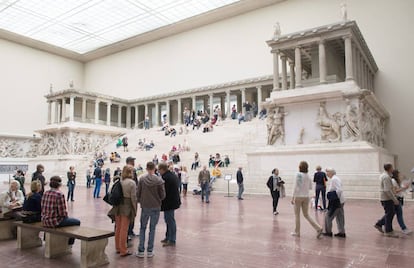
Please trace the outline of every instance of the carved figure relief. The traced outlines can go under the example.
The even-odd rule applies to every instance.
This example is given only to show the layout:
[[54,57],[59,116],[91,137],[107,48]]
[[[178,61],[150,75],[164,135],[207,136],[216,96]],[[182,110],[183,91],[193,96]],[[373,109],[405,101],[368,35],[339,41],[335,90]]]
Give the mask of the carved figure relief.
[[321,128],[321,142],[340,142],[342,138],[341,130],[344,125],[342,121],[343,117],[342,113],[338,112],[331,115],[327,112],[326,107],[326,102],[321,102],[320,104],[317,122]]
[[357,107],[351,103],[349,99],[345,99],[346,104],[345,117],[346,137],[352,140],[353,141],[355,141],[360,139],[360,132],[358,124],[359,118]]
[[367,104],[365,100],[361,100],[359,109],[360,113],[359,118],[359,124],[361,127],[361,138],[366,141],[384,148],[386,135],[385,134],[385,120],[381,118],[375,110]]
[[303,144],[303,138],[305,131],[306,130],[302,127],[299,134],[299,138],[298,139],[297,144]]
[[284,121],[284,117],[288,114],[284,112],[282,107],[277,107],[272,111],[270,112],[266,120],[268,132],[268,140],[266,144],[271,145],[275,144],[277,140],[280,140],[281,144],[285,144],[285,136]]

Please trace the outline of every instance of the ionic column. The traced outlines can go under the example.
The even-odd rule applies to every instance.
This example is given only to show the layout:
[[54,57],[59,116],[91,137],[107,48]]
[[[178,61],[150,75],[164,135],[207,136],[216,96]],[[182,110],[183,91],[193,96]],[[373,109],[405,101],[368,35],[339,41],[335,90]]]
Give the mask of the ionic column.
[[122,107],[119,103],[118,106],[118,127],[122,127]]
[[48,111],[47,124],[51,124],[52,120],[51,122],[52,118],[51,120],[52,116],[52,103],[49,99],[47,102],[48,102]]
[[287,90],[287,71],[286,56],[284,55],[281,56],[282,64],[282,90]]
[[262,108],[262,86],[257,86],[257,101],[258,99],[257,103],[258,111],[260,112]]
[[111,102],[107,102],[107,120],[106,125],[109,126],[110,126],[111,120]]
[[301,54],[300,47],[296,47],[295,50],[295,88],[299,88],[302,87],[302,71],[301,58]]
[[196,109],[196,97],[194,94],[192,97],[192,111],[193,109],[196,113],[197,112]]
[[74,121],[74,104],[75,96],[71,96],[70,99],[70,104],[69,117],[69,121],[72,121],[70,122]]
[[171,121],[170,118],[170,105],[169,100],[166,100],[166,112],[167,118],[167,122],[169,125]]
[[64,97],[62,98],[61,113],[61,122],[65,122],[66,120],[66,98]]
[[326,78],[327,74],[326,63],[326,56],[325,45],[325,41],[323,40],[322,39],[319,43],[319,67],[320,83],[323,84],[327,83]]
[[159,108],[159,103],[157,102],[155,102],[155,121],[154,126],[157,127],[159,126],[160,119]]
[[352,47],[352,41],[350,36],[345,36],[344,38],[343,36],[345,48],[345,66],[346,76],[346,80],[353,80],[353,70]]
[[227,109],[226,118],[230,119],[231,117],[231,110],[230,95],[230,90],[227,90],[226,93]]
[[213,103],[213,93],[210,93],[209,96],[209,105],[210,109],[209,114],[210,112],[210,119],[213,115],[213,108],[214,110]]
[[182,122],[182,116],[183,118],[181,103],[181,98],[178,98],[177,101],[178,108],[177,110],[178,116],[177,120],[177,124],[181,124]]
[[94,122],[95,124],[99,124],[99,105],[100,101],[99,100],[95,100],[95,118]]
[[280,90],[279,85],[279,52],[278,50],[273,53],[273,77],[274,75],[273,84],[273,91],[275,91]]
[[139,114],[138,109],[139,105],[135,105],[135,124],[134,128],[138,129],[136,128],[138,128],[139,118]]
[[132,107],[128,106],[126,108],[126,128],[131,128],[131,108]]
[[62,106],[60,102],[56,102],[57,106],[56,104],[56,111],[57,109],[56,116],[56,123],[60,123],[61,121],[61,108]]
[[86,121],[86,117],[87,101],[84,97],[82,100],[82,119],[81,117],[82,122],[85,122]]
[[295,87],[295,75],[294,62],[290,61],[289,61],[290,71],[290,89],[294,89]]
[[59,123],[60,109],[59,104],[57,100],[52,101],[54,102],[55,109],[54,118],[54,123]]
[[241,110],[244,116],[246,111],[245,110],[244,104],[246,101],[245,90],[247,89],[243,88],[241,89],[240,89],[242,94],[241,96],[241,100],[242,104],[241,105],[242,109]]

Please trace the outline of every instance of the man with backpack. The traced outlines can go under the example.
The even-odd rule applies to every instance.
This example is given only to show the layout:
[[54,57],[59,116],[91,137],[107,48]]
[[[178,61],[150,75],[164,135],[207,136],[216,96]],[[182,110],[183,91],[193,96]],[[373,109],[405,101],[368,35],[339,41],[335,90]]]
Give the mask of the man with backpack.
[[154,255],[153,249],[154,247],[155,229],[159,219],[161,207],[161,201],[165,198],[166,194],[163,180],[159,176],[155,175],[155,166],[153,162],[148,162],[146,166],[147,174],[141,176],[138,183],[137,192],[137,201],[141,204],[140,231],[139,237],[140,237],[137,255],[137,257],[144,258],[145,245],[145,234],[148,221],[150,222],[148,243],[147,250],[147,257],[153,257]]

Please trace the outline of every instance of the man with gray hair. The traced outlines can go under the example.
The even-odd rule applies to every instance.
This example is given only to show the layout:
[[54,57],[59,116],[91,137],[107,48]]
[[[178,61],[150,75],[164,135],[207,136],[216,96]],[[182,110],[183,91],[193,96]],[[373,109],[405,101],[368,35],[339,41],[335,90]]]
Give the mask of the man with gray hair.
[[328,212],[325,217],[325,232],[323,235],[327,236],[332,237],[332,222],[335,217],[336,219],[338,229],[338,233],[334,236],[344,238],[346,237],[344,225],[345,225],[344,214],[344,207],[345,199],[342,188],[342,184],[340,178],[336,175],[336,171],[332,168],[326,168],[326,174],[329,179],[329,185],[327,189],[329,203],[328,208]]

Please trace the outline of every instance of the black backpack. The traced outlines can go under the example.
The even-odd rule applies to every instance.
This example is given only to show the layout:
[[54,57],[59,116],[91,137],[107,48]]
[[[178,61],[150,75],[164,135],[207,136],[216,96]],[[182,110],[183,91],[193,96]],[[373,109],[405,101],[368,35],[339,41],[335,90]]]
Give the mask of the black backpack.
[[121,180],[117,180],[113,185],[110,192],[104,197],[104,201],[113,206],[117,206],[123,203],[123,198],[124,198],[123,194],[122,185],[120,181]]

